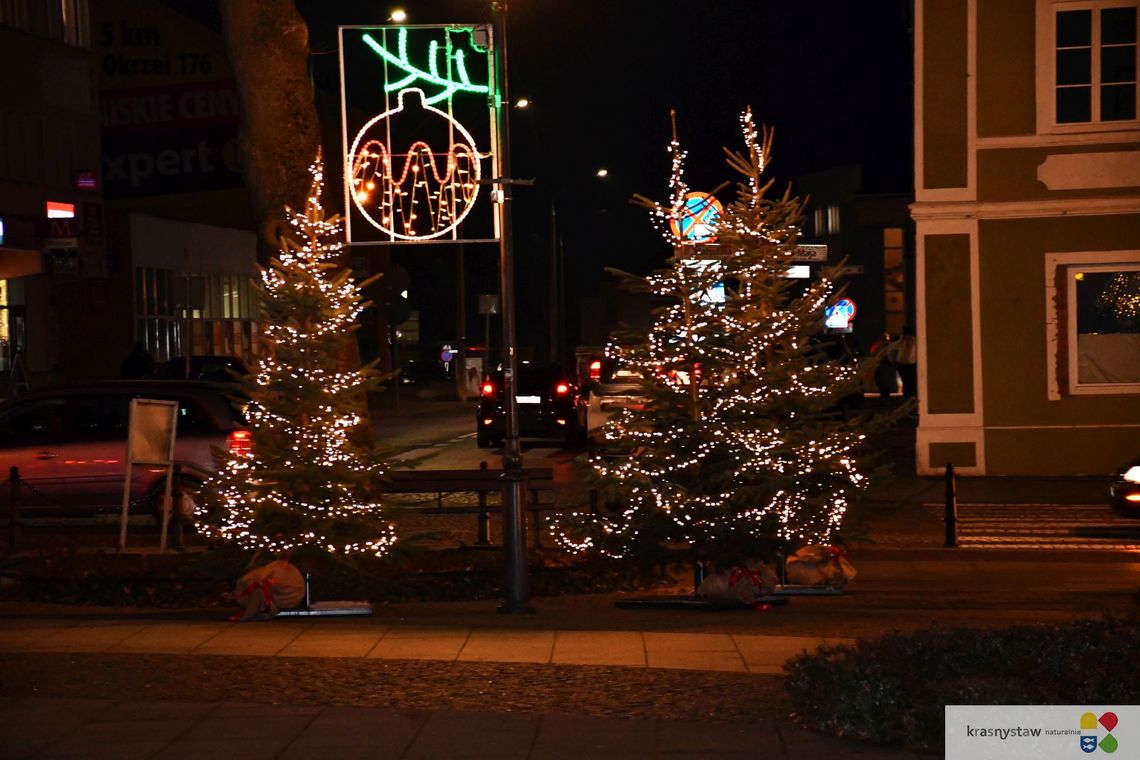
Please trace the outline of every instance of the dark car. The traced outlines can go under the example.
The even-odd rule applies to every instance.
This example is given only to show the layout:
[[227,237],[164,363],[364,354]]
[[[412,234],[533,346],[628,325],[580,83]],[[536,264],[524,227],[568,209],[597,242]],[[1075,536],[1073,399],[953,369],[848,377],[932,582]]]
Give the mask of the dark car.
[[224,355],[191,355],[188,362],[186,356],[176,356],[158,366],[154,374],[154,378],[196,380],[225,383],[235,381],[235,376],[244,376],[248,374],[248,370],[242,361],[235,357]]
[[1140,517],[1140,458],[1129,463],[1120,469],[1110,489],[1110,500],[1114,511],[1129,516]]
[[[588,409],[571,372],[559,364],[524,363],[519,365],[515,388],[520,434],[524,438],[559,439],[569,445],[585,443],[588,430]],[[501,445],[504,435],[503,374],[498,372],[485,378],[476,421],[478,447],[485,448]]]
[[[174,459],[183,471],[184,498],[178,505],[185,515],[193,510],[195,489],[215,468],[212,446],[235,451],[248,449],[249,433],[225,386],[201,382],[152,380],[132,380],[68,387],[32,392],[0,403],[0,460],[6,475],[10,467],[18,467],[20,508],[28,513],[81,515],[120,511],[124,488],[130,403],[133,398],[178,401]],[[158,512],[166,470],[163,466],[135,465],[132,469],[131,504],[133,512]]]

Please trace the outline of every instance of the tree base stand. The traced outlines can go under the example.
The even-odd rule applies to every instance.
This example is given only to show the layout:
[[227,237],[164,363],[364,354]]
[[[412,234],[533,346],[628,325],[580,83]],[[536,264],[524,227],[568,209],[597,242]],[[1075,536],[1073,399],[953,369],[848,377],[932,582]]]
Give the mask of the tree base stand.
[[733,611],[762,609],[769,607],[786,606],[789,600],[786,596],[774,595],[764,595],[751,604],[731,600],[694,596],[664,596],[633,598],[620,600],[615,603],[615,607],[627,609],[682,610],[701,611]]
[[307,571],[304,575],[305,587],[305,594],[303,604],[295,608],[280,610],[275,617],[313,617],[336,616],[372,616],[373,610],[368,602],[345,601],[311,602],[311,576]]

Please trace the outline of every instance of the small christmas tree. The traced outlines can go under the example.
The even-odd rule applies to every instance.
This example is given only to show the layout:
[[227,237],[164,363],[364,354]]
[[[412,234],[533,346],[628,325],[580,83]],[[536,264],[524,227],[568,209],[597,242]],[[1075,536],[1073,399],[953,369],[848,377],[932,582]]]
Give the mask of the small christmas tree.
[[358,315],[365,306],[359,285],[336,262],[343,246],[340,217],[327,218],[320,201],[323,189],[323,166],[320,153],[310,168],[312,183],[303,214],[285,207],[294,236],[282,235],[279,254],[263,272],[264,294],[262,305],[267,353],[242,389],[249,399],[247,415],[252,444],[248,453],[220,452],[218,470],[205,489],[201,526],[208,535],[231,540],[246,548],[280,553],[311,545],[334,553],[385,553],[396,540],[392,526],[383,521],[374,490],[386,467],[371,445],[359,442],[367,391],[380,381],[370,367],[351,369],[345,366]]
[[670,205],[660,205],[639,197],[675,249],[667,267],[646,278],[618,272],[628,289],[650,293],[667,304],[657,309],[649,334],[622,336],[621,360],[643,377],[644,408],[626,408],[607,423],[604,432],[609,444],[630,456],[595,464],[600,483],[616,514],[598,516],[576,515],[564,523],[560,538],[568,548],[598,550],[610,556],[636,556],[653,561],[710,560],[722,567],[771,557],[777,547],[829,542],[840,527],[852,493],[866,485],[855,458],[864,437],[859,422],[838,411],[841,400],[860,387],[859,368],[829,353],[833,344],[824,331],[824,307],[836,296],[834,269],[805,284],[787,277],[805,203],[789,193],[769,199],[772,182],[761,179],[770,157],[772,134],[767,130],[758,135],[749,110],[741,117],[746,153],[726,151],[729,165],[742,175],[736,199],[715,224],[716,240],[698,244],[677,238],[688,190],[683,177],[684,156],[673,133]]

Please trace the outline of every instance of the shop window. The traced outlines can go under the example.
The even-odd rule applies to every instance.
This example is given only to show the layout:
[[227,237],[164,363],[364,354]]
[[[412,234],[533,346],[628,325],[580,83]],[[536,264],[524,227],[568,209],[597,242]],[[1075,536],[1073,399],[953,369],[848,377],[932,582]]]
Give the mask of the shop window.
[[1044,63],[1043,80],[1039,80],[1040,101],[1052,109],[1051,123],[1058,127],[1079,126],[1105,128],[1118,127],[1123,123],[1137,121],[1138,78],[1137,74],[1138,11],[1140,3],[1117,0],[1096,0],[1081,2],[1062,0],[1038,0],[1041,11],[1038,36],[1042,49],[1052,57]]
[[1140,393],[1140,252],[1122,256],[1116,254],[1054,254],[1056,349],[1053,354],[1058,395]]

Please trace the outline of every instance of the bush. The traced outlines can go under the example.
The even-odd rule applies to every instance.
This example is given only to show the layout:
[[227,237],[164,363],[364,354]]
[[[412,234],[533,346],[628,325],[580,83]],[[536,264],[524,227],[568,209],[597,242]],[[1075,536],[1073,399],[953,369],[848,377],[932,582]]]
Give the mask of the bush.
[[1140,669],[1140,626],[1136,620],[1087,620],[1063,625],[1014,627],[1002,630],[932,629],[910,634],[894,634],[845,646],[824,646],[814,654],[802,655],[787,663],[788,687],[797,720],[809,728],[827,733],[926,751],[943,746],[945,705],[1137,704],[1140,699],[1140,688],[1134,676]]
[[[231,545],[222,545],[204,553],[148,556],[101,554],[82,552],[44,552],[5,562],[0,569],[0,599],[69,604],[134,607],[232,606],[234,583],[249,568],[250,554]],[[292,557],[290,561],[311,574],[314,600],[349,599],[376,602],[465,600],[501,597],[505,575],[502,553],[475,549],[396,553],[386,558],[340,557],[307,546]],[[662,579],[620,563],[600,561],[571,562],[532,550],[530,569],[531,590],[537,597],[641,589]],[[273,558],[265,557],[255,564],[264,564]]]

